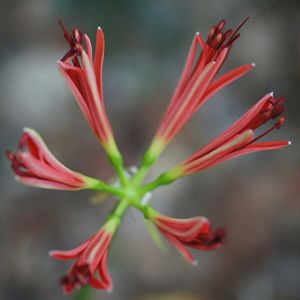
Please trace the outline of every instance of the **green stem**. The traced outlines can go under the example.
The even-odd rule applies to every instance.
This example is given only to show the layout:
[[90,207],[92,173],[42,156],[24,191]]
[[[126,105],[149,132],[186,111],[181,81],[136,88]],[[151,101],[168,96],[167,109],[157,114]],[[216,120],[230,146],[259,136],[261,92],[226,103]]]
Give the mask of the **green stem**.
[[140,190],[141,193],[144,194],[158,188],[159,187],[163,185],[168,185],[175,181],[178,178],[172,178],[172,176],[169,176],[169,173],[162,173],[158,178],[151,182],[141,187]]
[[112,139],[108,144],[106,148],[105,148],[109,159],[112,165],[115,169],[116,170],[121,183],[123,187],[127,186],[129,182],[129,180],[126,174],[126,172],[123,163],[123,158],[114,140]]
[[140,185],[143,181],[147,174],[151,166],[141,165],[137,172],[132,179],[132,185],[136,187]]
[[129,181],[125,170],[123,164],[118,164],[114,165],[114,166],[117,172],[119,178],[122,185],[123,186],[127,186]]
[[154,138],[154,139],[150,145],[149,149],[145,152],[142,162],[142,163],[138,171],[135,175],[132,180],[133,185],[135,186],[139,186],[143,181],[149,171],[150,168],[154,166],[163,150],[165,146],[165,141],[157,138]]
[[116,217],[121,220],[126,212],[130,205],[130,204],[127,198],[123,198],[125,199],[120,200],[115,206],[112,211],[112,213],[107,217],[110,218],[114,218]]
[[124,191],[120,188],[107,184],[101,181],[100,181],[92,187],[93,190],[100,191],[112,194],[119,197],[124,197]]

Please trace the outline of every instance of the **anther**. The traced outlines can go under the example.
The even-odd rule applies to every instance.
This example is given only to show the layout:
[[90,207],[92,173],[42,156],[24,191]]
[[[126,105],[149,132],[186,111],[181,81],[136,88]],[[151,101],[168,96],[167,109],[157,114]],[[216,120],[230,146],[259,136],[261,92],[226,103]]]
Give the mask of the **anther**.
[[285,116],[281,116],[283,117],[280,117],[278,121],[277,121],[275,125],[276,127],[276,129],[278,129],[282,126],[283,126],[287,119],[287,117]]
[[223,18],[218,24],[217,27],[217,31],[221,31],[225,26],[226,22]]
[[79,30],[75,28],[74,30],[73,28],[73,35],[74,39],[76,42],[81,44],[82,42],[82,34]]

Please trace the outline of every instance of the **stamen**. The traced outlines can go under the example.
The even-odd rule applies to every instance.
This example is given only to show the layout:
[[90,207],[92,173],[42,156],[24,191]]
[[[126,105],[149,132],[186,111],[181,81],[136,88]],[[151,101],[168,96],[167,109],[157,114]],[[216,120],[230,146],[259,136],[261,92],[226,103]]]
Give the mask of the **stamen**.
[[64,34],[64,36],[68,43],[70,47],[70,50],[65,54],[61,60],[61,61],[66,62],[73,60],[74,65],[76,66],[80,66],[79,59],[78,61],[77,56],[81,56],[81,52],[83,49],[83,43],[82,45],[83,37],[83,33],[79,30],[75,28],[72,32],[72,35],[68,32],[63,23],[61,19],[58,19],[59,24]]
[[242,148],[243,148],[249,145],[250,144],[252,144],[263,137],[268,134],[275,129],[279,129],[285,122],[287,118],[285,117],[287,116],[282,116],[273,126],[264,132],[254,139],[248,144],[243,146]]
[[73,48],[74,45],[72,36],[70,34],[67,30],[63,23],[62,19],[60,18],[58,18],[59,25],[62,30],[64,34],[65,39],[67,40],[71,48]]
[[282,127],[285,122],[286,122],[287,118],[286,116],[281,116],[283,117],[280,117],[278,121],[277,121],[275,125],[277,129],[280,129],[281,125]]
[[74,40],[78,43],[82,43],[82,35],[81,31],[75,28],[74,30],[73,28],[73,34]]
[[242,27],[249,19],[249,17],[247,17],[238,27],[233,33],[233,29],[228,29],[224,34],[222,31],[224,28],[226,23],[225,20],[221,20],[217,26],[212,26],[206,42],[206,44],[213,48],[217,50],[219,50],[223,49],[227,47],[231,47],[236,40],[240,37],[240,35],[239,31]]
[[13,152],[13,151],[8,150],[4,151],[6,152],[6,155],[8,159],[12,161],[13,160],[15,156]]
[[224,42],[228,37],[229,39],[229,37],[232,33],[233,32],[232,29],[228,29],[224,34]]
[[239,31],[250,18],[251,17],[247,17],[238,27],[231,36],[231,37],[226,44],[226,46],[224,45],[225,46],[223,47],[229,46],[241,35],[238,33]]
[[223,31],[221,30],[225,27],[226,23],[225,19],[222,19],[217,26],[217,31]]
[[216,27],[213,25],[210,30],[206,43],[209,43],[215,34],[216,32]]

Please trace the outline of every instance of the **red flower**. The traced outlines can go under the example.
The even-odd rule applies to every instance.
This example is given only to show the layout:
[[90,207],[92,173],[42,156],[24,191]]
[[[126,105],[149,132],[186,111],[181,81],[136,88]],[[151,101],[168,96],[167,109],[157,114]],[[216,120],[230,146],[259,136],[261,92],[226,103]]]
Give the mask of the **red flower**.
[[17,152],[7,151],[7,156],[11,163],[13,169],[16,175],[16,179],[26,184],[45,188],[67,190],[77,190],[91,187],[96,183],[93,179],[71,170],[66,167],[57,160],[49,150],[38,133],[31,129],[25,128],[22,136],[20,140]]
[[[96,50],[93,62],[92,44],[88,36],[77,29],[74,29],[72,35],[69,34],[64,27],[61,21],[59,21],[65,37],[69,44],[70,49],[58,63],[59,68],[77,101],[84,115],[90,126],[105,148],[108,149],[112,147],[115,148],[115,143],[113,137],[112,129],[105,110],[102,83],[102,71],[104,56],[104,36],[100,27],[98,28],[96,38]],[[85,43],[86,49],[85,51],[84,49],[83,41]]]
[[196,217],[185,219],[178,219],[165,216],[160,214],[152,209],[148,208],[148,218],[152,220],[164,237],[172,244],[176,247],[176,248],[188,262],[195,264],[196,262],[187,247],[202,250],[213,250],[218,248],[224,243],[225,237],[225,231],[223,228],[219,228],[213,231],[210,222],[204,217]]
[[[159,152],[164,148],[183,126],[192,115],[213,95],[222,88],[242,76],[253,68],[255,64],[247,64],[237,68],[225,74],[215,81],[215,78],[227,57],[230,50],[234,43],[239,37],[238,31],[247,20],[247,18],[234,33],[231,29],[224,32],[222,31],[225,25],[225,20],[221,20],[217,26],[212,26],[206,44],[203,40],[199,33],[196,33],[180,80],[158,130],[152,146],[154,149],[151,151],[155,152],[156,147],[161,148],[157,151]],[[198,47],[203,48],[198,56]]]
[[50,255],[54,258],[62,260],[77,259],[77,260],[70,270],[67,275],[62,278],[62,282],[63,288],[66,293],[72,292],[76,288],[80,288],[89,284],[93,287],[99,289],[104,289],[108,291],[112,291],[112,283],[107,268],[107,258],[109,247],[113,234],[115,231],[115,223],[106,223],[100,230],[87,241],[75,249],[67,251],[63,251],[55,250],[50,252]]
[[[253,152],[270,150],[282,148],[287,146],[291,143],[285,140],[262,142],[255,142],[275,129],[279,129],[284,123],[287,117],[281,115],[284,110],[283,101],[284,103],[284,97],[274,98],[272,93],[263,97],[260,101],[244,114],[244,115],[222,134],[216,138],[205,147],[195,153],[185,161],[175,168],[177,171],[181,168],[182,175],[188,175],[205,169],[230,159]],[[255,138],[255,130],[271,119],[274,119],[279,116],[280,116],[278,120],[273,126]]]

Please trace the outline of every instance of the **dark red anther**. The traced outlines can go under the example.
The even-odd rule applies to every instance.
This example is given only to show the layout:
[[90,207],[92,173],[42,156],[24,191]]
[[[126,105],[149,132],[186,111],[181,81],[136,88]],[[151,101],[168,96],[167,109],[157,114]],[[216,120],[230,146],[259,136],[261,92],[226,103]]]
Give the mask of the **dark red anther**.
[[216,32],[216,27],[213,25],[210,30],[206,43],[209,43],[215,34]]
[[217,27],[217,31],[222,31],[222,30],[225,26],[226,25],[226,21],[227,20],[223,19],[218,23]]
[[6,150],[5,152],[8,159],[12,161],[13,160],[15,156],[13,152],[9,150]]
[[201,241],[202,245],[209,246],[207,247],[212,247],[215,245],[220,244],[224,244],[226,235],[226,232],[224,228],[219,228],[217,229],[209,235],[205,235],[201,236],[198,237],[198,240]]
[[215,233],[214,234],[213,243],[219,243],[224,244],[225,242],[226,235],[226,231],[225,228],[221,228],[223,227],[216,229]]
[[[65,62],[71,59],[75,59],[76,56],[80,56],[83,48],[83,43],[82,45],[83,39],[83,33],[79,30],[75,28],[72,32],[72,35],[68,32],[63,23],[61,19],[59,19],[59,24],[62,30],[63,30],[64,36],[66,39],[70,47],[70,49],[64,56],[61,60],[61,61]],[[78,66],[79,62],[75,60],[74,64]]]
[[61,279],[61,284],[66,288],[64,289],[68,292],[73,290],[73,288],[76,288],[85,287],[90,281],[91,276],[89,270],[89,265],[85,264],[81,266],[79,266],[77,267],[77,271],[75,274],[71,273],[65,276]]
[[225,20],[221,20],[218,24],[217,26],[212,26],[206,42],[207,46],[208,45],[212,48],[219,50],[223,49],[227,47],[231,47],[236,40],[240,37],[239,31],[244,24],[248,21],[249,17],[248,17],[239,25],[237,29],[233,32],[233,30],[229,29],[224,33],[222,31],[224,28],[226,23]]
[[217,33],[217,34],[214,39],[215,43],[219,44],[220,43],[222,42],[223,38],[223,34],[224,33],[221,32]]
[[74,41],[78,43],[82,43],[82,35],[81,31],[76,28],[74,29],[73,30],[73,35]]
[[219,48],[220,44],[222,44],[223,39],[223,35],[222,32],[220,32],[216,34],[210,42],[210,47],[218,49],[216,48]]
[[276,129],[278,129],[282,126],[283,126],[287,119],[287,117],[285,116],[281,116],[283,117],[280,117],[278,121],[277,121],[275,125],[276,127]]
[[232,29],[228,29],[224,34],[224,39],[225,41],[228,37],[229,39],[229,37],[232,33],[233,32]]
[[285,110],[285,108],[283,104],[285,101],[285,97],[281,96],[283,97],[281,97],[277,99],[276,98],[276,102],[274,102],[274,107],[272,113],[272,117],[273,119],[277,117],[282,114]]

